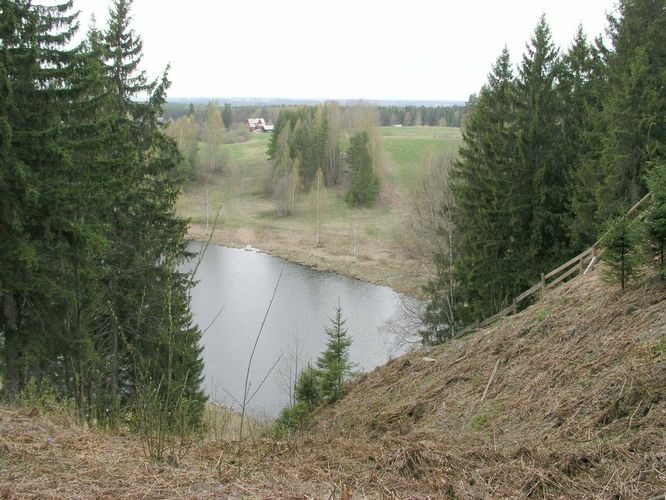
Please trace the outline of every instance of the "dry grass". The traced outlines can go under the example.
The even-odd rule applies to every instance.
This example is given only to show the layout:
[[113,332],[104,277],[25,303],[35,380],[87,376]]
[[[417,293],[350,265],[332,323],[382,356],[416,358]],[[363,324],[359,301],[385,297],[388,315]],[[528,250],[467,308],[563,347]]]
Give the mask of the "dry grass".
[[73,425],[55,425],[51,419],[41,415],[35,410],[20,410],[1,408],[0,416],[0,496],[4,498],[156,498],[195,496],[205,492],[215,491],[218,484],[204,463],[189,466],[185,475],[179,468],[152,464],[143,459],[141,445],[134,436],[122,435],[114,436]]
[[[666,285],[652,279],[622,294],[588,274],[556,289],[526,311],[470,336],[431,350],[408,354],[361,378],[339,404],[320,410],[311,428],[282,442],[256,434],[248,441],[240,478],[235,460],[236,442],[228,437],[198,445],[179,466],[159,466],[144,461],[139,444],[130,436],[110,436],[15,409],[0,409],[0,492],[6,497],[224,497],[231,494],[247,498],[647,498],[666,492]],[[215,471],[221,452],[220,475]],[[500,359],[494,378],[490,375]]]
[[[311,431],[293,450],[293,457],[300,457],[308,468],[316,468],[360,491],[373,483],[377,494],[385,487],[401,497],[417,493],[441,497],[598,497],[639,498],[666,492],[666,288],[657,280],[622,295],[600,282],[596,276],[585,276],[557,289],[527,311],[472,336],[432,350],[403,356],[363,378],[341,403],[322,412]],[[500,365],[483,402],[482,396],[498,359]]]

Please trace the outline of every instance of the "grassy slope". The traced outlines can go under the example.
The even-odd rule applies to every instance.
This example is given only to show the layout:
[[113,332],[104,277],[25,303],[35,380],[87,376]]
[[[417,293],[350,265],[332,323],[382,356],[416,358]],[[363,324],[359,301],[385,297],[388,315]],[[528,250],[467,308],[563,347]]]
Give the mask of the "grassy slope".
[[[666,490],[666,285],[652,278],[621,295],[615,287],[607,286],[592,273],[559,287],[529,309],[475,334],[431,350],[407,354],[370,373],[354,384],[342,401],[317,413],[311,428],[283,441],[251,438],[245,453],[243,477],[237,478],[233,441],[199,444],[179,467],[150,465],[141,458],[140,446],[129,437],[104,435],[13,409],[0,408],[0,495],[19,497],[36,494],[43,496],[210,497],[232,494],[248,497],[335,498],[405,498],[411,496],[441,498],[649,498]],[[221,457],[221,477],[214,472]]]
[[[276,217],[274,201],[262,194],[269,168],[265,154],[270,136],[253,133],[249,142],[221,146],[229,160],[223,175],[208,175],[210,222],[221,205],[220,224],[214,241],[230,246],[250,245],[291,260],[323,269],[336,271],[366,280],[389,285],[401,291],[417,295],[431,269],[411,256],[405,236],[404,224],[409,210],[409,194],[414,185],[425,156],[430,151],[456,153],[461,133],[458,129],[433,127],[381,128],[385,182],[380,200],[374,207],[352,210],[343,202],[344,193],[333,189],[327,190],[322,226],[321,247],[315,247],[315,222],[310,196],[303,194],[299,197],[294,216]],[[205,239],[205,183],[188,186],[178,204],[179,214],[192,218],[191,237]]]
[[644,498],[666,492],[666,285],[654,279],[622,295],[590,274],[558,288],[529,309],[477,334],[431,350],[404,356],[365,376],[341,403],[320,412],[313,428],[292,451],[307,467],[334,470],[333,476],[357,490],[375,478],[399,498],[414,493],[465,498],[496,497],[577,497]]

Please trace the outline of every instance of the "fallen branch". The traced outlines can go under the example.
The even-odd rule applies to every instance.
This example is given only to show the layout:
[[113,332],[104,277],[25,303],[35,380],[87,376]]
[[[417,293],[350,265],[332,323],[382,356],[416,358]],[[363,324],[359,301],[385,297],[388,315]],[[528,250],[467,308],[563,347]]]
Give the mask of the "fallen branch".
[[501,360],[499,358],[495,364],[495,365],[489,380],[487,384],[482,397],[481,400],[482,401],[484,400],[486,396],[490,386],[495,376],[499,365]]

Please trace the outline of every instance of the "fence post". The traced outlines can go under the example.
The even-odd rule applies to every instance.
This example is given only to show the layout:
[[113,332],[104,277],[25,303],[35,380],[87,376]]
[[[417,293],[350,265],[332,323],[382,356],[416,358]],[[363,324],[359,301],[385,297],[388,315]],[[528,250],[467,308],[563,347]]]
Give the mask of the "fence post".
[[517,314],[517,303],[515,299],[514,299],[512,303],[512,313],[513,315]]
[[545,274],[543,273],[541,273],[541,281],[540,279],[541,286],[541,290],[545,290],[546,286],[545,278]]
[[584,271],[583,262],[583,256],[579,257],[578,265],[579,273],[580,274],[582,275]]

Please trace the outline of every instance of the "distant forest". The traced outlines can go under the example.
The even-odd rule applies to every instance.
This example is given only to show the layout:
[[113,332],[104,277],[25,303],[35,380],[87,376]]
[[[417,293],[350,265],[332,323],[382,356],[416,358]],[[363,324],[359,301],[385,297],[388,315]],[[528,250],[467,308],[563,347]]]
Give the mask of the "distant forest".
[[[366,103],[358,103],[377,109],[377,121],[376,126],[391,126],[395,125],[410,126],[435,126],[460,127],[465,109],[465,105],[435,106],[376,106]],[[280,105],[240,106],[220,101],[216,104],[221,108],[228,105],[232,113],[231,117],[233,124],[245,123],[248,118],[256,118],[260,117],[272,122],[276,122],[280,112],[299,109],[304,106]],[[202,124],[206,112],[207,104],[179,102],[166,102],[163,111],[163,117],[167,120],[175,120],[189,114],[193,111],[197,121]],[[356,106],[340,105],[341,108],[352,108]]]

